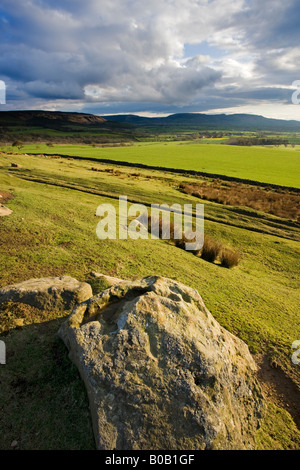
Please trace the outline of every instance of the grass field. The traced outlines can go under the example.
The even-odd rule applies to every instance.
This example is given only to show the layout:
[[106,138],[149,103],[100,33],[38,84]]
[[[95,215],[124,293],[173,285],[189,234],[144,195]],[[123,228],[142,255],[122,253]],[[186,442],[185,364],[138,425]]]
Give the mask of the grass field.
[[[220,324],[245,341],[255,357],[263,356],[278,367],[293,384],[300,385],[300,370],[291,361],[291,343],[300,337],[299,300],[299,226],[289,226],[286,220],[249,210],[244,213],[235,208],[205,201],[205,233],[216,238],[226,245],[242,253],[242,262],[233,269],[226,269],[197,257],[176,247],[166,240],[99,240],[96,236],[97,219],[95,212],[100,203],[112,203],[117,209],[119,195],[127,195],[129,200],[147,204],[154,203],[199,203],[199,199],[180,192],[176,188],[181,181],[198,182],[202,179],[160,171],[135,169],[99,163],[100,172],[91,171],[91,161],[1,154],[0,159],[1,190],[13,192],[14,198],[6,205],[13,210],[12,216],[0,219],[0,246],[1,286],[35,277],[67,275],[91,282],[90,270],[127,279],[133,279],[154,274],[176,279],[198,290],[207,306]],[[66,351],[55,335],[63,318],[61,312],[45,312],[42,316],[35,312],[22,312],[20,325],[20,313],[5,310],[0,313],[2,336],[7,345],[8,355],[7,366],[0,368],[1,402],[0,428],[6,431],[0,435],[0,449],[9,448],[12,441],[17,440],[24,449],[87,449],[94,447],[85,392],[75,369],[68,360]],[[171,153],[175,152],[176,165],[189,165],[185,157],[192,148],[194,165],[199,165],[200,171],[213,171],[222,160],[222,149],[229,157],[223,161],[222,173],[238,160],[238,152],[245,151],[244,165],[248,165],[248,171],[240,163],[237,172],[240,177],[250,177],[250,167],[254,178],[258,173],[254,160],[274,182],[295,186],[298,177],[295,173],[297,151],[277,149],[267,150],[268,160],[261,162],[264,149],[234,149],[213,145],[205,146],[177,145],[172,143],[167,146],[153,144],[119,149],[93,149],[85,147],[75,147],[72,152],[120,160],[144,158],[153,164],[162,166],[171,161]],[[262,429],[258,432],[258,447],[265,449],[294,449],[300,447],[300,434],[289,413],[270,402],[268,415]],[[62,147],[40,147],[39,151],[62,153]],[[195,155],[198,151],[208,167],[204,170]],[[280,174],[279,168],[284,157],[288,169]],[[11,163],[16,161],[23,166],[19,169],[11,169]],[[273,158],[275,163],[268,172],[266,162]],[[24,152],[36,151],[35,147],[25,147]],[[65,146],[65,153],[71,154],[72,148]],[[249,163],[250,153],[254,159]]]
[[116,161],[124,161],[132,163],[141,163],[146,165],[203,172],[224,175],[267,183],[300,188],[300,147],[290,148],[241,147],[218,144],[201,144],[171,142],[167,143],[143,143],[121,148],[102,148],[85,145],[56,145],[52,147],[45,145],[25,145],[21,152],[33,153],[64,154],[89,158],[110,159]]

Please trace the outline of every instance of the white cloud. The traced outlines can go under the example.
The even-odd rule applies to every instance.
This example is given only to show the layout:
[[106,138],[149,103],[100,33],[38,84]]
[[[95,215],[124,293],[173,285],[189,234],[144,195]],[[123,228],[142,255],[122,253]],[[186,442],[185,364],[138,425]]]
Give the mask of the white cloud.
[[206,110],[202,112],[209,114],[218,114],[222,113],[227,114],[253,114],[265,116],[275,119],[294,120],[299,120],[300,113],[299,112],[299,105],[277,103],[277,106],[274,107],[274,103],[265,102],[257,104],[256,103],[232,107],[224,108],[218,108]]
[[[296,78],[300,55],[296,35],[299,39],[299,29],[294,18],[297,12],[297,0],[264,0],[263,7],[260,0],[151,0],[144,2],[136,0],[33,0],[2,0],[1,5],[2,16],[0,66],[1,76],[15,93],[11,107],[18,106],[18,98],[31,107],[38,102],[44,106],[55,101],[81,107],[86,103],[161,103],[161,106],[183,106],[211,99],[211,106],[215,107],[216,100],[246,101],[248,93],[257,94],[257,103],[261,102],[263,90],[277,84],[286,89]],[[196,45],[204,42],[223,51],[222,58],[207,54],[199,54],[188,58],[184,57],[185,44]]]

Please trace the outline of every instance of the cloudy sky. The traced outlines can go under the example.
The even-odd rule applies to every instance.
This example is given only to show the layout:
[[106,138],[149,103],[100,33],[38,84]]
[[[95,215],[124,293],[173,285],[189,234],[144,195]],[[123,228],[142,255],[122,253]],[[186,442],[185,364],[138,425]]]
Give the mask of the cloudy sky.
[[300,0],[0,0],[0,79],[6,83],[6,105],[0,105],[0,110],[26,109],[64,110],[101,114],[134,113],[142,115],[165,115],[178,112],[193,112],[220,113],[243,112],[259,114],[269,117],[300,120],[300,105],[293,104],[291,98],[296,88],[293,82],[300,79]]

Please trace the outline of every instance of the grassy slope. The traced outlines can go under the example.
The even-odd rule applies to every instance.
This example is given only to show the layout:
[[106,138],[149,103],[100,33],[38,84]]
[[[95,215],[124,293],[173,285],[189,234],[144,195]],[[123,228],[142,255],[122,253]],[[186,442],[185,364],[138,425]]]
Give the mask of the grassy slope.
[[[2,248],[0,254],[1,277],[0,284],[4,285],[34,277],[67,274],[85,280],[91,270],[126,278],[131,278],[157,274],[177,279],[197,289],[216,319],[226,328],[246,341],[252,352],[266,353],[282,367],[294,380],[299,381],[299,371],[291,362],[291,343],[300,337],[298,274],[299,247],[297,241],[286,238],[288,229],[279,237],[219,223],[233,216],[229,209],[213,203],[206,204],[204,213],[217,221],[205,221],[206,232],[239,249],[243,255],[242,263],[231,271],[204,261],[161,240],[114,240],[100,241],[95,234],[97,219],[94,214],[98,205],[104,202],[113,203],[117,208],[117,200],[94,194],[26,180],[22,177],[72,185],[82,189],[114,193],[115,197],[124,194],[141,202],[192,202],[191,198],[176,191],[173,186],[182,178],[163,173],[157,178],[158,172],[141,172],[139,177],[131,176],[132,170],[122,168],[119,177],[102,172],[91,172],[89,162],[47,159],[39,157],[17,157],[23,168],[14,172],[9,170],[10,162],[17,160],[14,156],[1,156],[0,160],[1,170],[1,190],[14,190],[15,197],[8,205],[14,211],[11,216],[0,220],[1,242]],[[80,441],[85,448],[92,446],[90,433],[83,442],[70,431],[64,441],[56,440],[52,430],[44,427],[42,433],[32,440],[28,435],[22,436],[24,425],[39,429],[39,422],[32,423],[32,402],[28,390],[36,397],[42,396],[38,406],[44,406],[46,418],[56,406],[65,410],[61,420],[70,421],[78,432],[79,421],[71,418],[79,401],[84,423],[83,428],[89,430],[90,426],[75,370],[65,377],[63,371],[66,365],[63,353],[57,365],[58,344],[54,338],[60,320],[53,320],[53,313],[41,318],[32,316],[29,325],[18,330],[15,315],[3,317],[11,331],[5,338],[12,357],[0,372],[12,387],[6,386],[4,401],[7,410],[2,425],[10,429],[0,445],[4,449],[14,437],[13,421],[20,411],[23,424],[18,422],[17,427],[23,447],[50,448],[74,448]],[[261,434],[262,447],[289,447],[287,433],[294,429],[288,418],[273,409],[272,413],[277,415],[276,425],[281,431],[272,431],[271,418]],[[238,215],[240,224],[260,226],[261,221]],[[48,369],[55,371],[57,366],[61,371],[61,392],[54,376],[49,377]],[[52,389],[62,398],[60,405],[54,399],[47,405],[46,398]],[[31,353],[37,362],[32,372],[25,359]],[[77,398],[70,405],[68,398],[71,389]],[[7,398],[19,388],[21,393],[12,400]],[[40,330],[48,321],[50,329],[44,328],[41,341]],[[45,368],[37,357],[45,357]],[[29,388],[22,385],[22,380],[29,383]],[[271,440],[270,432],[276,435]]]
[[221,174],[263,182],[295,187],[300,187],[300,167],[299,148],[285,148],[243,147],[213,144],[190,144],[174,142],[167,143],[153,143],[143,144],[126,147],[121,150],[117,148],[94,148],[84,145],[55,145],[52,149],[45,145],[36,145],[25,145],[22,151],[30,153],[42,152],[55,154],[55,153],[79,156],[128,161],[134,163],[141,163],[154,166],[161,166],[178,169],[193,170],[210,173]]

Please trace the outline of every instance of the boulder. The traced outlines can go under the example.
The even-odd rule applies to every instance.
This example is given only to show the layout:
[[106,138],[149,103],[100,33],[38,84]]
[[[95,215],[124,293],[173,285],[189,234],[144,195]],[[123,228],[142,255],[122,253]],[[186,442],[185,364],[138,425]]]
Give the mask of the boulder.
[[58,334],[67,346],[71,360],[75,363],[85,383],[89,399],[96,444],[99,450],[147,450],[255,449],[255,435],[264,414],[265,404],[261,389],[256,377],[256,366],[246,344],[220,326],[205,306],[201,297],[197,291],[171,279],[152,276],[138,281],[124,282],[116,284],[77,306],[60,328]]
[[7,216],[11,214],[12,214],[12,210],[11,210],[5,206],[1,204],[0,205],[0,216]]
[[81,282],[69,276],[64,276],[60,277],[49,277],[36,279],[32,279],[16,284],[0,288],[0,303],[11,301],[25,303],[40,309],[60,308],[65,309],[73,308],[75,304],[83,302],[92,296],[92,287],[87,283]]

